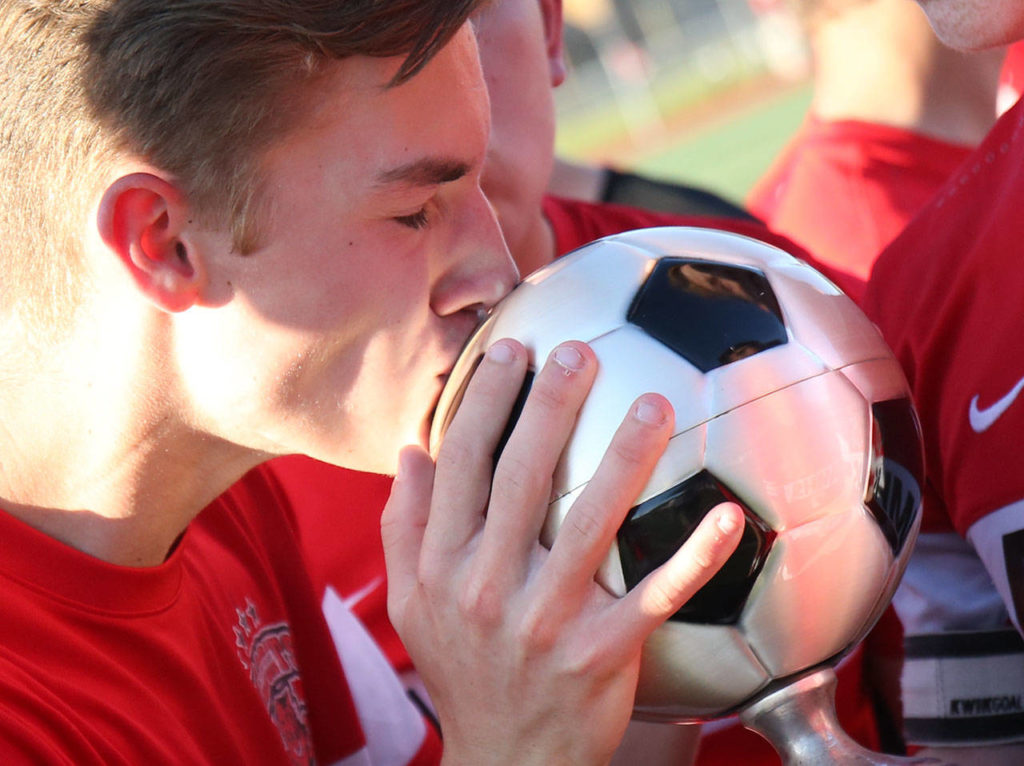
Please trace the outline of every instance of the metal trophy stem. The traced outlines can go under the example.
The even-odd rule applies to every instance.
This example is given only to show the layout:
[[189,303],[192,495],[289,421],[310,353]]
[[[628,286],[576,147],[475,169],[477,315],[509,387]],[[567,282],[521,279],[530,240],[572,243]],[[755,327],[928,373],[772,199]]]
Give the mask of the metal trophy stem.
[[832,669],[826,668],[813,672],[782,688],[767,694],[741,711],[738,717],[744,726],[758,733],[769,741],[780,755],[784,766],[881,766],[911,764],[938,764],[937,759],[896,756],[878,753],[864,748],[850,737],[840,726],[835,711],[835,698],[836,676]]

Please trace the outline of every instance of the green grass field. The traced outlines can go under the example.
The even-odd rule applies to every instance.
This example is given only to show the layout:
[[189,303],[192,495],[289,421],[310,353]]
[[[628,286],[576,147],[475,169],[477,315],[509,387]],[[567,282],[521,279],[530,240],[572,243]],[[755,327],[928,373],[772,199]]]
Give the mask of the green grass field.
[[[729,103],[726,112],[708,117],[706,103],[696,103],[688,108],[701,113],[700,126],[687,129],[687,109],[672,117],[673,131],[679,139],[659,142],[647,151],[634,148],[618,149],[613,147],[627,145],[620,130],[617,144],[611,139],[612,131],[605,130],[605,145],[596,142],[579,121],[563,120],[558,142],[559,150],[569,157],[610,162],[661,178],[680,181],[710,189],[734,201],[741,202],[752,185],[767,168],[800,123],[810,101],[810,86],[781,88],[772,96],[758,98],[756,104],[746,106],[731,99],[720,99]],[[614,112],[614,106],[607,105],[604,110]],[[614,122],[608,118],[594,118],[599,121]],[[716,103],[712,94],[708,103]]]

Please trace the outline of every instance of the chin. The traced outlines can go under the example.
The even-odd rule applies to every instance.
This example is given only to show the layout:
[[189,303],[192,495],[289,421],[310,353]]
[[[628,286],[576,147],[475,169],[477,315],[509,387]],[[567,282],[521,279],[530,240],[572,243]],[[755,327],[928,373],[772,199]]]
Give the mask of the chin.
[[1014,42],[1024,34],[1024,14],[1002,3],[993,3],[991,8],[963,2],[944,2],[940,0],[921,0],[920,4],[927,14],[933,30],[942,42],[952,48],[965,52],[977,52]]

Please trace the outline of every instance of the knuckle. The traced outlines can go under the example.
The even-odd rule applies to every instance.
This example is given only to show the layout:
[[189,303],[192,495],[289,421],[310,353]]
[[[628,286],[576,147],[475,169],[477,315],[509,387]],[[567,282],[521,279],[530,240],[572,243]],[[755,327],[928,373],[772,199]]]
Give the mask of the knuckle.
[[534,496],[538,492],[543,492],[547,481],[541,477],[541,472],[532,467],[520,456],[512,452],[507,452],[502,454],[495,472],[492,484],[492,495],[501,498],[525,498]]
[[600,641],[590,641],[584,647],[578,648],[569,654],[567,659],[568,665],[567,670],[569,675],[576,679],[585,679],[592,684],[598,683],[609,674],[609,668],[616,662],[613,653],[607,645]]
[[680,591],[681,590],[673,585],[671,586],[666,583],[654,582],[645,594],[645,607],[652,613],[660,615],[670,614],[675,611],[675,606]]
[[628,467],[633,467],[641,465],[644,461],[648,453],[649,447],[647,443],[643,440],[634,438],[617,438],[611,443],[610,450],[613,456],[619,463]]
[[437,472],[454,471],[460,471],[477,459],[476,455],[478,451],[473,448],[460,432],[451,430],[443,441],[436,460]]
[[487,578],[475,577],[458,593],[457,604],[459,610],[471,624],[490,628],[503,622],[506,600],[504,593]]
[[433,594],[443,590],[445,583],[445,578],[437,567],[429,565],[422,557],[417,570],[417,582],[421,591],[427,594]]
[[718,563],[718,558],[714,547],[703,546],[695,550],[691,555],[692,567],[699,576],[716,567]]
[[535,405],[546,411],[558,411],[568,406],[570,402],[567,385],[572,380],[562,375],[560,379],[553,375],[549,375],[538,378],[528,398]]
[[552,653],[558,643],[558,632],[555,619],[550,610],[541,608],[534,608],[525,614],[517,627],[517,639],[525,656],[531,658]]
[[580,498],[574,504],[564,523],[569,527],[573,534],[585,541],[595,541],[603,536],[606,524],[606,519],[602,509],[592,502],[584,498]]

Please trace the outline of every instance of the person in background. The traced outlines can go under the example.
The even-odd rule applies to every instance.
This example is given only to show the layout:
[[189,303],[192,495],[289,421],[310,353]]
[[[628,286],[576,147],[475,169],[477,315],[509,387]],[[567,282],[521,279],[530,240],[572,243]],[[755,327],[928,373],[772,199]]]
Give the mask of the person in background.
[[624,205],[649,210],[684,215],[709,216],[723,218],[734,218],[754,222],[759,219],[740,206],[709,190],[669,180],[660,179],[607,165],[596,164],[556,157],[547,190],[554,196]]
[[[869,279],[864,306],[903,363],[921,417],[927,470],[922,532],[895,602],[907,633],[902,688],[907,740],[924,747],[922,752],[962,764],[1018,764],[1024,761],[1024,520],[1024,468],[1019,447],[1024,420],[1024,320],[1019,309],[1024,292],[1020,247],[1024,234],[1024,105],[1019,101],[1003,114],[974,152],[879,257]],[[1024,39],[1024,4],[1008,1],[936,0],[920,3],[940,39],[963,51],[995,51]]]
[[812,54],[813,98],[803,125],[747,196],[747,207],[772,228],[804,246],[820,261],[852,276],[851,298],[860,299],[875,257],[965,159],[994,121],[1002,51],[967,54],[949,49],[938,40],[914,0],[788,0],[806,27]]
[[[757,224],[745,220],[673,215],[608,204],[558,198],[546,193],[552,162],[555,128],[553,89],[566,76],[562,59],[560,0],[497,0],[478,13],[474,20],[492,111],[491,135],[481,183],[496,212],[514,259],[523,275],[538,269],[562,254],[602,236],[651,225],[699,225],[725,229],[763,239],[800,254],[800,249]],[[346,627],[346,636],[356,636],[359,623],[368,630],[360,646],[370,655],[375,641],[401,675],[402,686],[419,705],[427,701],[410,657],[387,619],[386,588],[378,520],[391,486],[390,476],[343,471],[302,457],[285,457],[270,464],[296,507],[301,538],[330,623]],[[633,723],[619,754],[622,763],[681,763],[693,746],[700,727]],[[705,766],[732,764],[777,764],[780,760],[768,743],[732,720],[714,725],[700,745],[697,762]],[[858,650],[841,668],[838,707],[846,729],[865,745],[877,748],[880,742],[871,700],[861,675],[861,655]],[[377,667],[352,649],[345,667],[351,678]],[[367,695],[384,688],[384,682],[366,679]]]
[[[287,497],[263,462],[275,455],[302,453],[356,469],[398,472],[384,538],[394,620],[429,687],[444,730],[444,756],[449,763],[599,763],[609,758],[628,722],[643,640],[728,557],[741,531],[740,509],[723,504],[682,554],[625,599],[614,599],[592,581],[599,558],[668,439],[673,413],[662,396],[643,395],[624,416],[587,513],[592,539],[571,533],[549,553],[535,540],[547,494],[534,477],[551,473],[595,373],[594,353],[583,343],[563,342],[535,378],[547,396],[530,397],[497,465],[475,457],[492,454],[525,375],[526,353],[515,341],[498,340],[478,369],[435,465],[425,452],[426,430],[444,379],[481,312],[508,292],[518,276],[480,182],[489,129],[488,99],[468,18],[475,1],[321,3],[244,0],[6,0],[0,6],[0,446],[0,762],[6,764],[367,764],[373,761],[358,708],[299,550]],[[518,495],[490,493],[491,482],[534,489]],[[437,736],[410,758],[436,761]],[[543,614],[546,642],[530,630]]]

